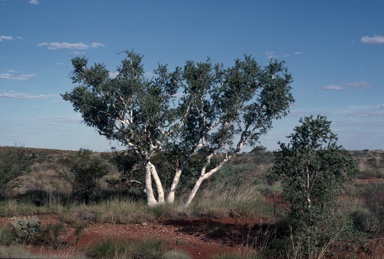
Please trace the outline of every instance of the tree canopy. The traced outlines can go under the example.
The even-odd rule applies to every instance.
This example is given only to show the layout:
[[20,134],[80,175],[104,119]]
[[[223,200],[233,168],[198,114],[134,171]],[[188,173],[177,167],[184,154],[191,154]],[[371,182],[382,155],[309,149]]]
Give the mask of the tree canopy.
[[[233,66],[225,68],[223,64],[212,64],[209,58],[203,62],[187,61],[183,67],[177,67],[171,72],[166,65],[159,65],[152,78],[146,78],[142,62],[142,56],[131,51],[126,51],[127,56],[117,69],[118,75],[114,78],[109,77],[109,72],[103,64],[98,64],[88,67],[88,61],[84,56],[72,59],[74,69],[71,75],[73,83],[80,84],[70,91],[62,95],[63,99],[71,103],[76,111],[80,112],[86,125],[95,128],[100,134],[111,140],[117,140],[140,157],[145,174],[147,200],[149,205],[167,202],[174,202],[175,193],[182,173],[193,155],[203,152],[205,156],[205,162],[200,170],[200,177],[184,205],[189,205],[203,181],[219,170],[229,159],[246,145],[253,146],[257,144],[259,137],[270,129],[273,121],[287,115],[290,104],[295,100],[290,92],[292,79],[284,63],[272,59],[268,66],[262,67],[250,56],[245,55],[243,59],[236,59]],[[168,151],[175,155],[174,178],[168,190],[167,199],[159,175],[150,158],[159,151]],[[212,158],[219,153],[226,154],[220,163],[212,164]],[[157,194],[155,195],[151,182],[155,183]]]

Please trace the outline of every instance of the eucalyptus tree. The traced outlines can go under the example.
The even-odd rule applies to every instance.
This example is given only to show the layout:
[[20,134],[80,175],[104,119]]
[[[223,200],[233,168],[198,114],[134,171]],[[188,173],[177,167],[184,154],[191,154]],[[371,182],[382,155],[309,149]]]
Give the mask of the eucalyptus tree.
[[[131,51],[126,51],[127,57],[122,60],[121,64],[117,69],[118,74],[115,78],[111,78],[104,64],[97,63],[88,68],[88,60],[84,57],[77,57],[71,60],[74,68],[71,76],[72,82],[82,84],[62,95],[63,99],[71,102],[75,110],[81,113],[84,123],[88,126],[96,128],[99,134],[110,140],[116,140],[129,149],[133,150],[138,156],[145,171],[145,180],[148,205],[152,206],[158,203],[164,203],[164,190],[155,167],[150,160],[155,153],[161,151],[173,126],[177,120],[172,103],[179,86],[179,68],[170,74],[165,66],[159,66],[155,73],[157,77],[153,80],[146,79],[142,63],[142,56]],[[155,183],[157,191],[156,199],[152,185],[152,178]]]
[[[103,64],[96,64],[90,67],[86,58],[74,58],[72,61],[74,68],[71,78],[74,84],[81,83],[72,90],[62,95],[65,100],[71,102],[75,110],[81,113],[86,125],[97,129],[100,134],[111,140],[116,140],[137,154],[145,172],[145,178],[147,201],[150,206],[166,202],[173,203],[180,177],[188,163],[195,154],[204,154],[206,160],[200,169],[200,176],[186,201],[185,206],[190,204],[203,181],[211,176],[246,145],[254,146],[261,135],[266,133],[272,126],[272,121],[286,115],[290,105],[294,100],[290,91],[291,76],[282,62],[272,61],[265,67],[260,67],[252,57],[246,55],[243,60],[237,59],[232,67],[225,68],[222,64],[212,64],[210,60],[198,63],[187,61],[183,67],[177,67],[170,73],[167,66],[159,65],[152,79],[145,78],[141,55],[126,51],[127,56],[117,70],[118,74],[116,78],[110,78],[109,72]],[[156,168],[151,161],[154,155],[162,150],[174,154],[175,167],[174,177],[167,196]],[[213,159],[217,154],[221,154],[222,161],[213,163]],[[152,179],[156,187],[156,196],[152,185]]]
[[[269,65],[261,68],[252,56],[244,56],[244,59],[236,59],[233,66],[226,68],[221,64],[212,65],[209,59],[205,62],[199,63],[188,61],[183,69],[183,94],[180,101],[179,116],[183,122],[177,133],[173,135],[172,148],[178,150],[183,156],[176,171],[175,177],[168,196],[168,201],[173,202],[175,190],[178,184],[178,179],[191,156],[202,150],[205,156],[205,161],[200,170],[200,175],[183,206],[189,206],[203,181],[209,178],[245,146],[254,146],[258,143],[259,137],[270,129],[274,119],[279,119],[288,114],[289,106],[295,100],[290,92],[292,79],[283,62],[271,61]],[[217,162],[212,159],[218,154],[222,154],[222,159]]]

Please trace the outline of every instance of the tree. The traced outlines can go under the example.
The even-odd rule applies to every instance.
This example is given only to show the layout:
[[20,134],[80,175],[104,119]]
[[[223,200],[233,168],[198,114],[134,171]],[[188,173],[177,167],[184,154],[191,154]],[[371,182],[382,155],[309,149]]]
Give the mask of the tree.
[[301,125],[294,128],[294,133],[289,136],[291,140],[289,144],[280,143],[280,150],[277,152],[273,169],[274,173],[282,177],[283,196],[290,206],[290,222],[295,238],[295,243],[297,247],[301,247],[306,258],[318,258],[321,249],[329,242],[340,232],[340,228],[334,224],[335,220],[333,211],[335,208],[337,196],[341,194],[344,184],[348,178],[348,175],[354,171],[356,167],[356,162],[349,153],[340,146],[337,145],[337,137],[331,130],[330,126],[331,122],[327,120],[325,116],[318,116],[314,118],[311,116],[300,120]]
[[[173,203],[180,178],[188,163],[196,154],[204,154],[205,160],[200,170],[200,175],[185,204],[189,205],[203,181],[219,170],[229,159],[246,145],[255,146],[260,135],[265,134],[272,126],[272,121],[286,115],[290,105],[294,100],[290,92],[291,77],[284,66],[284,62],[271,61],[269,65],[262,69],[251,56],[245,56],[243,60],[237,59],[234,66],[226,68],[221,64],[213,65],[210,60],[199,63],[187,61],[183,68],[177,67],[170,73],[167,66],[159,65],[152,79],[145,79],[141,55],[126,50],[127,58],[123,59],[116,78],[109,77],[109,72],[102,63],[87,68],[88,59],[76,57],[72,61],[74,68],[71,78],[73,82],[82,84],[62,95],[64,100],[71,102],[75,110],[81,113],[86,125],[97,129],[100,134],[111,140],[116,140],[137,154],[144,169],[147,201],[150,206],[166,202]],[[161,179],[152,160],[159,151],[165,151],[175,155],[172,159],[174,163],[174,176],[170,188],[164,191]],[[220,153],[225,154],[221,162],[212,164],[214,156]],[[152,185],[152,179],[155,184],[155,190]],[[165,198],[165,191],[169,192]]]
[[18,177],[30,171],[30,168],[35,158],[35,154],[31,153],[26,148],[22,147],[9,147],[4,149],[0,154],[0,197],[4,196],[7,189],[10,185],[10,183],[14,182]]
[[[178,183],[178,179],[187,163],[194,154],[201,152],[205,154],[205,160],[201,168],[199,177],[183,206],[189,206],[196,194],[202,182],[212,176],[227,162],[245,146],[255,146],[258,142],[259,137],[271,129],[273,120],[278,119],[288,114],[289,106],[294,100],[290,92],[292,79],[283,62],[271,61],[269,65],[263,68],[250,56],[245,55],[243,60],[236,59],[233,66],[225,69],[222,64],[212,65],[209,59],[202,63],[187,62],[183,70],[183,78],[186,83],[184,87],[179,110],[183,123],[171,142],[173,150],[177,150],[181,157],[169,195],[168,200],[173,201],[174,191]],[[213,160],[217,154],[224,154],[223,159],[219,162]]]

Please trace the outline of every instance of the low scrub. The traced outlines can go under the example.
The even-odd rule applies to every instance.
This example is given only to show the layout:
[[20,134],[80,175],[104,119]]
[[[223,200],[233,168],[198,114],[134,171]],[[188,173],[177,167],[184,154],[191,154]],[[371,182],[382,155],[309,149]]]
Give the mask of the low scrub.
[[43,226],[40,221],[37,217],[18,217],[12,219],[11,224],[11,231],[12,235],[7,235],[10,237],[14,236],[16,241],[22,244],[43,245],[47,245],[54,248],[57,248],[64,244],[59,238],[64,234],[65,230],[64,225],[62,222],[50,224]]
[[17,200],[13,199],[9,199],[9,200],[0,201],[0,217],[10,217],[26,215],[40,214],[53,213],[59,213],[59,214],[63,212],[64,208],[62,205],[58,204],[50,206],[37,206],[32,203],[27,201],[19,202]]
[[61,216],[64,221],[71,224],[80,224],[103,223],[115,223],[119,224],[140,223],[156,220],[156,216],[152,214],[150,208],[145,203],[129,201],[122,201],[118,199],[114,200],[109,200],[96,204],[87,205],[85,204],[75,204],[68,206],[64,213]]
[[164,253],[162,247],[162,242],[158,240],[148,240],[141,242],[131,242],[119,240],[111,239],[107,239],[98,243],[87,252],[86,255],[92,258],[109,258],[107,259],[116,258],[121,258],[134,259],[138,258],[155,259],[162,258]]

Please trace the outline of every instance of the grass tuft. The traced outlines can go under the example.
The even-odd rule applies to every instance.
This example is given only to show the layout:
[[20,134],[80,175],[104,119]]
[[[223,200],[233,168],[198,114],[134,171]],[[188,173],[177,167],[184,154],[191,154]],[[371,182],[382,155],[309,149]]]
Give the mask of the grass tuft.
[[158,240],[147,240],[140,242],[132,242],[120,240],[110,239],[106,239],[98,243],[87,252],[86,255],[92,258],[122,258],[133,259],[138,258],[155,259],[162,258],[163,255],[162,242]]

